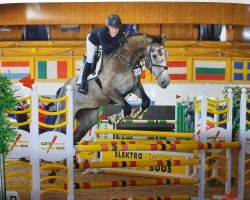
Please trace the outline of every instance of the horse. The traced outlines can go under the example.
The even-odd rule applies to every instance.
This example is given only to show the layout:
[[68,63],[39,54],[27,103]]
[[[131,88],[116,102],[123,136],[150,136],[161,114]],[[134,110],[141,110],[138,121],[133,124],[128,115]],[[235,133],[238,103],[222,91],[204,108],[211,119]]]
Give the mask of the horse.
[[[111,104],[119,104],[122,108],[121,112],[114,114],[108,118],[109,123],[118,123],[124,120],[124,118],[130,115],[135,118],[141,118],[149,106],[150,104],[150,99],[146,94],[140,79],[140,73],[144,64],[156,78],[160,87],[164,89],[169,85],[170,79],[167,64],[167,59],[168,51],[164,46],[165,36],[154,36],[147,34],[136,34],[134,35],[126,36],[126,40],[114,53],[107,55],[103,55],[102,69],[97,78],[88,81],[89,90],[87,95],[77,92],[78,87],[77,83],[76,76],[68,80],[58,92],[58,98],[66,95],[66,86],[71,84],[73,93],[73,109],[74,119],[78,120],[79,124],[77,128],[74,132],[74,142],[79,142],[92,127],[97,124],[99,115],[98,110],[99,107]],[[132,109],[132,106],[124,99],[130,92],[134,94],[142,100],[139,110]],[[61,123],[65,121],[65,115],[60,115],[57,122]],[[61,110],[65,108],[65,103],[59,103],[58,110]],[[60,132],[65,132],[65,127],[61,127]]]

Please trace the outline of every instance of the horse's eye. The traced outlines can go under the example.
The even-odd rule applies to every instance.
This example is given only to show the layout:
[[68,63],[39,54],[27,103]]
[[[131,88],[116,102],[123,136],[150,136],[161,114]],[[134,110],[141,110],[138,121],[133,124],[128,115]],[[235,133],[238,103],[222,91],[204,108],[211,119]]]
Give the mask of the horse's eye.
[[155,54],[154,53],[153,58],[157,58],[157,55]]

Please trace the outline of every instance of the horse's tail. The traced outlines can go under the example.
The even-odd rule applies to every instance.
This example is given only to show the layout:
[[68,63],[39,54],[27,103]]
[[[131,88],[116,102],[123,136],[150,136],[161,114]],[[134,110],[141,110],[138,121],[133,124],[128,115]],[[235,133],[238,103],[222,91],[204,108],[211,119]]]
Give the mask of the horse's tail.
[[[59,98],[60,90],[61,92],[62,87],[61,87],[57,90],[56,95],[56,99]],[[57,112],[59,109],[59,107],[57,106],[59,106],[57,101],[56,106]]]
[[56,94],[56,98],[60,97],[59,96],[60,90],[61,92],[62,87],[61,87],[57,90]]

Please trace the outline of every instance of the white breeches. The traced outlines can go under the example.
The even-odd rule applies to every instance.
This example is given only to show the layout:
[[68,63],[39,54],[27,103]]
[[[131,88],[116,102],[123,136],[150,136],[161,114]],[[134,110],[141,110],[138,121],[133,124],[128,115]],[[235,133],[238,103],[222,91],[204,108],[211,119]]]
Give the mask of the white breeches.
[[88,39],[90,34],[88,34],[87,37],[86,42],[87,60],[88,63],[93,63],[94,56],[96,51],[97,51],[98,47],[91,43]]

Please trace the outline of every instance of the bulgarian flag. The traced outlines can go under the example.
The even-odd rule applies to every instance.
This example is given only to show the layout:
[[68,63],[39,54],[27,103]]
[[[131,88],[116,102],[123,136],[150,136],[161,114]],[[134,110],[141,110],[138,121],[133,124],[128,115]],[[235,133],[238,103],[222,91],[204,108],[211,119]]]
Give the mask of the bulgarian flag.
[[62,79],[67,78],[67,61],[37,61],[37,78],[40,79]]
[[170,79],[173,80],[187,80],[187,61],[168,61],[167,66],[168,66],[168,70],[170,75]]
[[198,60],[200,61],[194,61],[195,76],[195,80],[225,80],[226,66],[226,61],[202,61]]
[[29,61],[1,61],[0,63],[0,67],[2,75],[5,76],[9,77],[11,79],[20,79],[25,77],[30,74],[30,65]]

